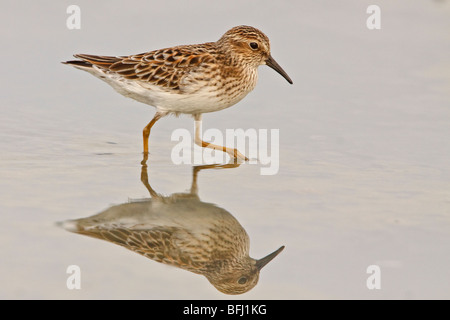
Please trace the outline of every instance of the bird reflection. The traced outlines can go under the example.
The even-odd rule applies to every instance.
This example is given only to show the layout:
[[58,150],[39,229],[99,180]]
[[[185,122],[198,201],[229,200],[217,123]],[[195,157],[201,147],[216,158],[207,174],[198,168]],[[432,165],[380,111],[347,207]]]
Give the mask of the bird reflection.
[[111,207],[96,215],[82,219],[65,221],[62,225],[69,231],[112,242],[158,262],[184,269],[205,276],[214,287],[225,294],[242,294],[252,289],[258,282],[260,270],[284,249],[284,245],[262,259],[254,259],[249,256],[249,238],[246,232],[236,219],[227,211],[211,203],[202,202],[198,196],[197,177],[199,172],[204,169],[219,169],[236,167],[240,164],[212,165],[194,167],[191,189],[189,193],[175,193],[169,196],[162,196],[155,192],[148,182],[147,165],[143,162],[141,174],[141,179],[151,195],[150,199],[135,201]]

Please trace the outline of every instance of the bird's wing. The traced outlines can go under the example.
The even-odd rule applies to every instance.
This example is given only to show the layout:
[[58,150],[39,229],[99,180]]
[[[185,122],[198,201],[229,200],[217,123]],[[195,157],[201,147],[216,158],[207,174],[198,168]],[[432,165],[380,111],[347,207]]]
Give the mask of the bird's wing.
[[198,273],[198,268],[201,263],[192,259],[191,255],[183,250],[184,244],[180,245],[180,238],[185,238],[186,230],[175,227],[157,227],[146,230],[131,230],[127,228],[123,228],[118,226],[105,228],[97,226],[93,228],[83,229],[76,230],[76,233],[103,240],[122,246],[128,249],[158,262],[174,266],[194,272]]
[[196,73],[212,66],[214,59],[213,55],[208,50],[213,44],[205,44],[203,45],[195,45],[181,46],[153,51],[134,55],[118,57],[89,55],[87,54],[77,54],[76,57],[97,67],[108,72],[115,73],[127,79],[139,80],[146,84],[155,85],[159,87],[174,90],[183,90],[183,78]]

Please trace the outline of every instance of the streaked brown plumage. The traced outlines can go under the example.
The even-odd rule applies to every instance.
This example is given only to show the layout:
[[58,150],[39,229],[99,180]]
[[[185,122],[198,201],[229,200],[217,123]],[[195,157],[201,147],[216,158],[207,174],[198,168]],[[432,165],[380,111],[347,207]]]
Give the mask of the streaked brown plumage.
[[[243,99],[256,86],[257,78],[257,68],[261,65],[268,65],[282,75],[292,85],[292,80],[271,56],[269,38],[256,28],[245,26],[238,26],[227,31],[218,41],[195,45],[183,45],[134,55],[117,57],[82,54],[75,55],[78,60],[64,62],[78,68],[87,71],[111,85],[114,89],[123,95],[156,107],[156,115],[143,131],[144,145],[144,154],[148,154],[148,139],[151,128],[157,120],[166,115],[172,113],[178,114],[183,113],[192,115],[200,122],[202,113],[218,111],[231,106]],[[230,154],[230,156],[245,159],[237,150],[216,146],[197,139],[196,143],[202,146],[221,150]]]

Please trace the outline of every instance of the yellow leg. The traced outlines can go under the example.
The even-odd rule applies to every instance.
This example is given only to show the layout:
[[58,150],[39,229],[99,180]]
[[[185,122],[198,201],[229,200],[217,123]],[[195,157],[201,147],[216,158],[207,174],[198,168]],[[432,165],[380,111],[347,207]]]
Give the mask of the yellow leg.
[[144,155],[147,154],[148,156],[148,142],[151,129],[154,124],[163,116],[162,114],[157,112],[154,117],[147,125],[143,130],[143,141],[144,151]]
[[194,116],[195,120],[195,143],[201,147],[210,148],[215,150],[219,150],[228,153],[232,158],[237,159],[248,161],[249,160],[246,156],[242,155],[235,147],[234,149],[216,145],[211,143],[206,142],[202,140],[200,135],[201,133],[201,123],[202,115],[198,114]]

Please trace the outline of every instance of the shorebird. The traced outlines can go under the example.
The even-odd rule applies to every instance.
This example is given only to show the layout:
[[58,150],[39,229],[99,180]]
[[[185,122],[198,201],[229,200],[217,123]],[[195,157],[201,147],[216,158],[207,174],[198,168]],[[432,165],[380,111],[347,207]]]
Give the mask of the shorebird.
[[257,81],[257,70],[260,65],[267,65],[279,73],[292,85],[292,80],[271,55],[269,38],[258,29],[248,26],[238,26],[229,30],[217,41],[194,45],[183,45],[127,56],[103,56],[87,54],[75,54],[76,60],[62,62],[88,72],[106,82],[122,95],[152,106],[156,107],[156,112],[153,118],[143,129],[143,144],[144,160],[148,155],[148,141],[151,129],[158,120],[169,114],[189,114],[195,118],[195,143],[200,146],[227,152],[233,159],[249,160],[236,149],[215,145],[202,140],[200,129],[203,113],[214,112],[233,106],[255,88]]
[[85,218],[66,221],[60,224],[68,231],[108,241],[126,248],[155,261],[176,267],[205,276],[214,287],[225,294],[242,294],[252,289],[258,282],[260,270],[283,250],[283,246],[261,259],[254,259],[249,256],[250,241],[247,233],[237,220],[228,211],[213,204],[201,201],[198,195],[197,174],[201,169],[210,168],[224,168],[234,166],[230,165],[214,165],[194,167],[191,189],[189,193],[176,193],[169,196],[161,196],[153,190],[148,181],[147,166],[142,166],[141,179],[151,195],[151,199],[144,199],[113,206],[98,214]]

